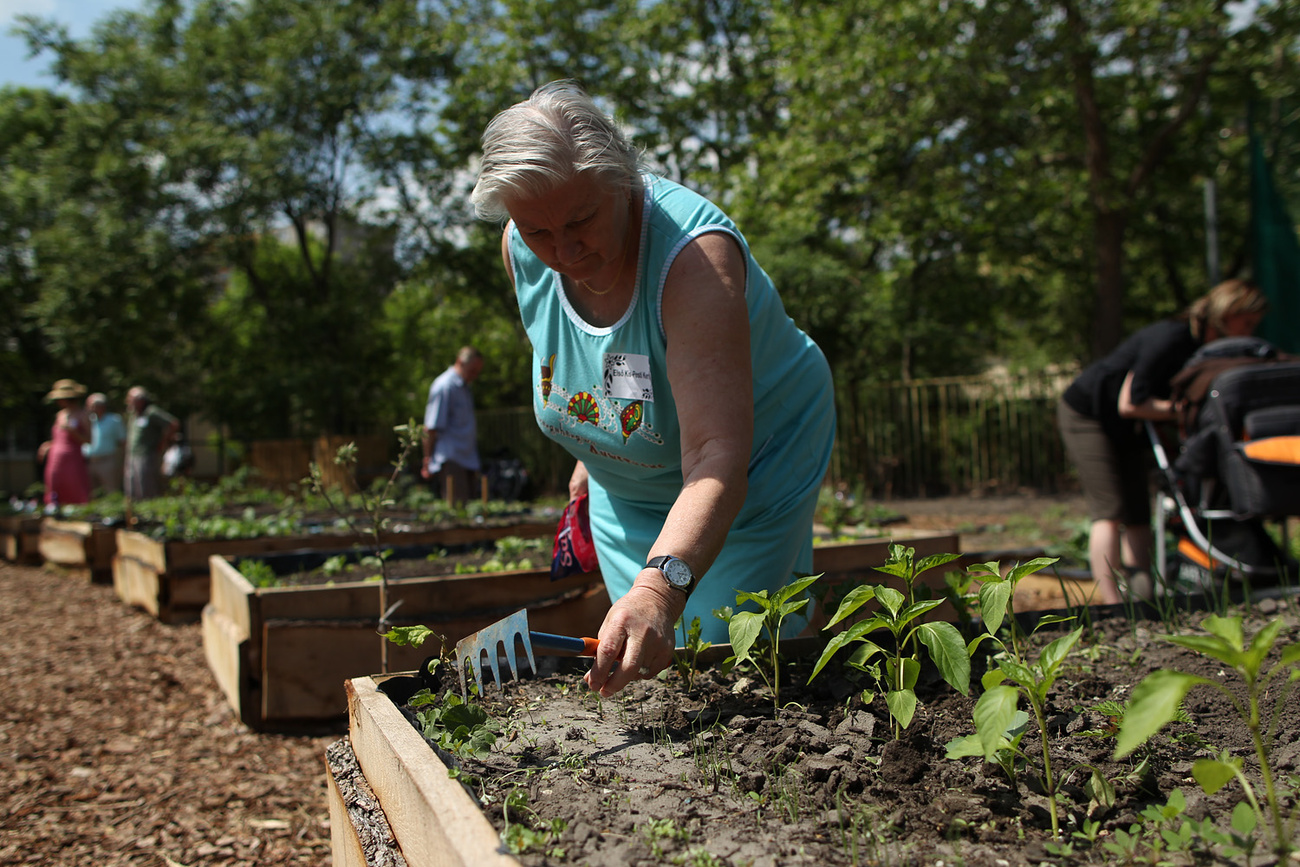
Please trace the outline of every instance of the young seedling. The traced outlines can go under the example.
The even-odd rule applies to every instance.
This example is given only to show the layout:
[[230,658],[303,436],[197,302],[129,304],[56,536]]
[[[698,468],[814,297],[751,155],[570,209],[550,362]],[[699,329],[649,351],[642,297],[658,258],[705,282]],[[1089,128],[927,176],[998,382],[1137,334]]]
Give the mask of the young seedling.
[[[1138,748],[1170,721],[1191,689],[1203,685],[1213,687],[1225,696],[1250,733],[1264,789],[1264,805],[1260,804],[1254,787],[1244,775],[1242,760],[1225,752],[1214,758],[1197,759],[1191,773],[1207,794],[1213,794],[1236,777],[1259,822],[1270,823],[1274,836],[1274,852],[1284,859],[1297,849],[1293,837],[1297,810],[1285,816],[1270,756],[1286,698],[1294,682],[1300,679],[1300,641],[1282,646],[1278,659],[1270,666],[1266,664],[1283,628],[1282,620],[1273,620],[1247,641],[1242,618],[1211,614],[1201,623],[1208,635],[1161,636],[1166,640],[1215,660],[1238,673],[1244,682],[1246,699],[1244,705],[1228,687],[1214,680],[1178,671],[1160,670],[1152,673],[1134,688],[1126,714],[1120,728],[1115,749],[1115,758],[1122,758]],[[1275,678],[1284,677],[1273,701],[1272,719],[1265,723],[1261,700]]]
[[[905,593],[883,585],[862,585],[849,592],[827,625],[827,630],[852,616],[873,599],[879,603],[878,612],[853,624],[833,637],[814,666],[809,683],[840,649],[849,644],[861,644],[848,661],[849,665],[872,674],[885,690],[886,705],[892,719],[895,740],[910,725],[918,704],[915,689],[921,667],[921,646],[925,647],[945,681],[963,694],[969,693],[970,658],[966,645],[957,629],[948,622],[914,622],[922,615],[943,604],[944,599],[918,600],[916,590],[918,577],[928,570],[942,566],[958,558],[958,554],[939,554],[915,561],[915,549],[891,544],[889,560],[876,570],[902,579],[906,588]],[[869,634],[884,629],[893,637],[892,652],[868,638]],[[871,662],[877,656],[885,657],[883,680],[879,666]]]
[[676,627],[681,630],[682,636],[681,650],[674,650],[673,663],[688,691],[693,687],[694,676],[699,672],[698,663],[700,654],[712,646],[710,642],[701,641],[701,619],[696,615],[687,628],[683,618],[679,618]]
[[[362,509],[367,525],[363,530],[344,503],[336,502],[330,488],[326,485],[321,467],[315,461],[310,464],[310,475],[307,481],[314,492],[320,495],[354,534],[370,536],[373,555],[380,558],[380,595],[378,632],[383,635],[387,632],[388,620],[394,610],[388,604],[389,584],[387,564],[381,544],[382,534],[388,523],[383,511],[394,503],[391,494],[410,454],[420,445],[421,438],[420,427],[411,418],[407,423],[393,427],[399,438],[400,449],[398,457],[393,463],[393,472],[374,496],[363,492],[361,496]],[[357,457],[356,443],[348,443],[338,448],[333,462],[354,474]],[[381,673],[388,673],[388,642],[384,639],[381,643]]]
[[[804,592],[820,578],[819,574],[798,579],[770,595],[766,589],[758,592],[739,591],[736,598],[738,604],[748,601],[757,604],[761,610],[730,612],[728,620],[729,637],[735,662],[751,661],[771,690],[775,708],[780,708],[780,673],[781,659],[779,649],[781,628],[786,618],[807,608],[811,600]],[[754,650],[763,631],[768,635],[764,644],[766,652],[755,655]]]
[[[1003,577],[998,563],[985,563],[972,567],[971,571],[981,582],[979,594],[985,632],[971,641],[968,651],[972,654],[982,641],[991,639],[1001,650],[992,658],[997,665],[981,678],[984,689],[974,708],[975,736],[954,739],[948,746],[948,757],[981,755],[989,762],[1008,768],[1003,752],[1009,748],[1017,752],[1020,734],[1008,735],[1016,726],[1019,700],[1023,697],[1030,705],[1040,738],[1043,773],[1042,782],[1049,804],[1053,839],[1060,840],[1059,783],[1053,772],[1047,732],[1047,698],[1066,658],[1083,633],[1082,626],[1048,644],[1040,653],[1037,660],[1031,660],[1024,645],[1026,637],[1015,618],[1013,606],[1015,586],[1025,577],[1057,562],[1054,558],[1037,558],[1014,567]],[[1113,788],[1095,768],[1089,784],[1094,798],[1114,803]],[[1049,616],[1041,619],[1034,630],[1048,624],[1069,621],[1069,617]],[[1009,644],[999,636],[1004,621],[1009,622]]]

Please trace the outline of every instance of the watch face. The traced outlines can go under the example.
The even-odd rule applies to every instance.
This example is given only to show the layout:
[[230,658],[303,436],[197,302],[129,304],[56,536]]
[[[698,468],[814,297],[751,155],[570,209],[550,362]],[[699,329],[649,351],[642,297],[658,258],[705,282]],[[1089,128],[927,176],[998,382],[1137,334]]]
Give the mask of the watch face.
[[677,587],[688,588],[692,583],[693,575],[685,562],[679,559],[671,559],[663,564],[662,570],[670,583]]

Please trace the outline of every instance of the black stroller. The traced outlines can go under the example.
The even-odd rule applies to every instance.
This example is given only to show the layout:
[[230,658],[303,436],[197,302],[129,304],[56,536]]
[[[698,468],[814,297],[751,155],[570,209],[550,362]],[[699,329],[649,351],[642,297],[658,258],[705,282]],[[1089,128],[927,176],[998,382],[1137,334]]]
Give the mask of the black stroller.
[[[1157,571],[1179,589],[1199,590],[1231,577],[1254,589],[1296,580],[1300,566],[1288,551],[1286,519],[1300,514],[1300,362],[1284,356],[1266,342],[1255,338],[1230,338],[1205,345],[1173,381],[1173,394],[1186,408],[1181,422],[1182,438],[1177,459],[1170,463],[1157,428],[1149,422],[1145,426],[1164,480],[1155,507]],[[1169,572],[1167,536],[1172,526],[1178,531],[1176,572]],[[1267,531],[1269,523],[1280,526],[1279,539]]]

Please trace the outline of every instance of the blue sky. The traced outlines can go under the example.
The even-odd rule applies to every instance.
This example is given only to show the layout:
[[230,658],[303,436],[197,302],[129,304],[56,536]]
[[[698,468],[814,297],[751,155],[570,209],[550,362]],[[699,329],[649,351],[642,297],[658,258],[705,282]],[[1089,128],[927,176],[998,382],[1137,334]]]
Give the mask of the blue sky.
[[43,55],[34,60],[26,60],[27,50],[24,42],[10,34],[15,17],[20,14],[30,14],[52,19],[68,27],[74,38],[88,35],[92,24],[117,8],[139,8],[139,0],[0,0],[0,85],[53,86],[55,81],[43,72],[51,62],[49,55]]

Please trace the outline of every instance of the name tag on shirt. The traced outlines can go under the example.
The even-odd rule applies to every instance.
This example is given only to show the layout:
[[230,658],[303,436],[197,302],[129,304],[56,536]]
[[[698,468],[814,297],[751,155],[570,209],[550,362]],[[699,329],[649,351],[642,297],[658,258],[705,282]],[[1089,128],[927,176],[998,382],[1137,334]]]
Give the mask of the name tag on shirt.
[[653,387],[648,356],[634,354],[608,353],[604,355],[603,372],[603,386],[606,396],[613,399],[637,400],[649,402],[654,402]]

